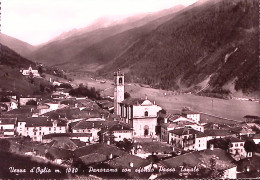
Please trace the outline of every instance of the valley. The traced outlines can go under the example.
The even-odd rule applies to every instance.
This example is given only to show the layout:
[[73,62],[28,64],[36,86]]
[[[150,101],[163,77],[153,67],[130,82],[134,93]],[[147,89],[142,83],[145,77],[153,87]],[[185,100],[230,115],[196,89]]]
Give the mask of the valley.
[[[260,103],[249,101],[241,101],[233,99],[226,100],[217,98],[207,97],[190,94],[182,94],[172,91],[157,89],[152,88],[145,85],[141,85],[137,83],[125,83],[125,91],[130,93],[131,97],[141,98],[145,98],[146,95],[151,100],[162,106],[168,112],[175,112],[180,110],[184,107],[188,107],[195,111],[201,112],[232,120],[243,121],[243,117],[247,115],[251,115],[260,116]],[[88,75],[84,75],[84,73],[75,75],[71,74],[69,75],[74,78],[73,84],[74,83],[78,85],[82,83],[90,87],[94,87],[97,89],[101,90],[101,94],[105,97],[107,96],[114,97],[114,88],[113,81],[106,79],[96,79],[92,78]],[[110,79],[112,79],[114,75],[110,74]],[[209,117],[205,115],[205,122],[207,117]]]

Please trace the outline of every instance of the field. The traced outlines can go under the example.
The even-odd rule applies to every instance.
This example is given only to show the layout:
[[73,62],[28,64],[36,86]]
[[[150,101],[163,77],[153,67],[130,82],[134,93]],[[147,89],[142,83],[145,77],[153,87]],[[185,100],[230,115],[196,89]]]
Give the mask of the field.
[[[125,91],[131,94],[131,97],[136,97],[143,98],[147,95],[148,99],[154,101],[159,105],[169,112],[173,112],[177,110],[180,110],[184,107],[190,107],[192,110],[205,113],[212,115],[218,116],[218,118],[213,118],[207,115],[202,116],[212,121],[213,120],[217,120],[221,117],[229,119],[234,120],[242,121],[245,115],[253,115],[260,116],[260,104],[255,102],[250,101],[228,100],[213,98],[209,97],[205,97],[189,94],[177,94],[171,91],[168,91],[146,87],[138,84],[132,83],[131,84],[125,83]],[[80,76],[74,77],[74,83],[80,84],[81,83],[102,90],[102,95],[107,96],[113,96],[114,89],[113,82],[108,80],[104,83],[102,79],[98,80],[82,75]]]

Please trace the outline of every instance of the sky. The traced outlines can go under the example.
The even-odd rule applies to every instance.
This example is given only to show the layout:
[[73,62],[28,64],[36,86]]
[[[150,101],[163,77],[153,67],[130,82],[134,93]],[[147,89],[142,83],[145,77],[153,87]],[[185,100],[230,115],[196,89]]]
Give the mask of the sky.
[[181,4],[187,6],[197,1],[198,0],[1,0],[2,4],[1,31],[3,33],[33,45],[38,45],[46,42],[62,33],[73,29],[86,27],[92,23],[97,19],[103,17],[118,17],[150,12],[155,12],[164,9],[170,8],[176,5]]

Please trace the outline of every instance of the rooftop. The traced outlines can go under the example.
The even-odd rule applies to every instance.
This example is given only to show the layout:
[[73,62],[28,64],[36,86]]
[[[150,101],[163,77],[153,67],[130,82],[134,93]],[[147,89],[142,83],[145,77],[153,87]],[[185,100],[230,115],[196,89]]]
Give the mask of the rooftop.
[[76,157],[80,157],[91,154],[96,153],[102,154],[107,156],[111,154],[114,156],[122,156],[127,154],[127,153],[117,147],[110,145],[108,145],[104,143],[99,143],[90,145],[80,148],[76,149],[74,152],[74,153]]
[[[25,118],[21,118],[17,121],[22,122],[26,122],[26,127],[52,127],[54,121],[49,120],[48,117],[29,117]],[[66,123],[63,121],[57,121],[57,125],[58,127],[62,126],[66,126]]]
[[236,165],[232,163],[234,161],[233,160],[229,154],[224,150],[217,148],[216,148],[213,150],[207,149],[203,151],[197,151],[189,153],[175,157],[165,160],[161,161],[161,163],[165,166],[169,168],[177,168],[181,166],[185,165],[193,167],[197,166],[197,168],[199,164],[203,165],[207,167],[210,167],[210,162],[213,157],[216,161],[216,169],[220,170],[224,170],[229,169],[236,166]]
[[231,143],[242,142],[246,142],[242,140],[234,137],[231,137],[230,140]]
[[223,136],[230,135],[232,134],[228,131],[230,130],[216,129],[212,129],[208,130],[205,130],[204,133],[208,136]]
[[89,154],[81,157],[80,158],[85,165],[89,165],[100,162],[106,161],[108,158],[106,155],[97,153],[91,153],[93,154]]
[[199,131],[197,131],[191,128],[189,128],[183,127],[185,128],[173,129],[175,130],[170,130],[169,133],[171,133],[181,136],[183,135],[196,134],[200,137],[204,137],[207,136],[203,133]]
[[146,99],[136,98],[132,98],[130,97],[121,102],[122,104],[131,105],[138,105],[142,104],[145,100]]
[[0,116],[0,123],[1,125],[10,124],[15,124],[17,120],[17,118],[1,118]]

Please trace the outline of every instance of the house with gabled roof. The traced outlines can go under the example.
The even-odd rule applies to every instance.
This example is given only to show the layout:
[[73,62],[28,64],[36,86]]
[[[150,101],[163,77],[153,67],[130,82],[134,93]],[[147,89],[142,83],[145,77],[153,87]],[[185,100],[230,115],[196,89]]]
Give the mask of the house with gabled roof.
[[165,142],[169,142],[169,131],[172,130],[186,127],[191,128],[198,131],[204,132],[204,126],[191,119],[189,119],[185,117],[178,115],[169,115],[164,118],[164,123],[161,124],[161,140]]
[[234,137],[230,138],[229,148],[229,152],[234,159],[239,160],[247,157],[248,155],[248,153],[246,151],[244,147],[245,143],[245,141]]
[[199,131],[197,131],[191,128],[185,127],[184,128],[180,128],[172,130],[169,131],[169,142],[167,142],[175,147],[180,148],[184,150],[198,150],[198,151],[202,150],[207,149],[207,136],[203,133]]
[[31,137],[33,141],[42,141],[42,137],[47,134],[56,133],[66,133],[67,126],[66,122],[59,120],[51,120],[47,117],[28,117],[26,118],[22,118],[18,120],[17,132],[18,134],[23,136],[27,136]]
[[101,118],[89,118],[91,119],[82,120],[76,123],[71,127],[72,131],[72,133],[91,133],[93,141],[99,141],[99,136],[98,132],[102,130],[102,127],[104,127],[106,123],[105,119]]
[[253,136],[255,133],[250,127],[245,124],[239,124],[238,126],[230,129],[230,132],[236,134],[236,135],[238,138],[243,137],[253,137]]
[[182,112],[182,116],[187,118],[190,119],[194,120],[196,123],[200,123],[200,113],[194,111],[188,110],[183,110]]
[[206,129],[204,133],[206,134],[207,138],[208,141],[212,139],[224,138],[229,137],[233,137],[237,136],[235,134],[230,132],[230,130],[222,129],[208,129],[207,131]]
[[131,140],[133,139],[133,129],[127,124],[119,123],[115,123],[114,125],[112,122],[110,126],[106,125],[100,132],[100,134],[102,142],[113,141],[120,142],[118,141],[123,141],[124,139]]

